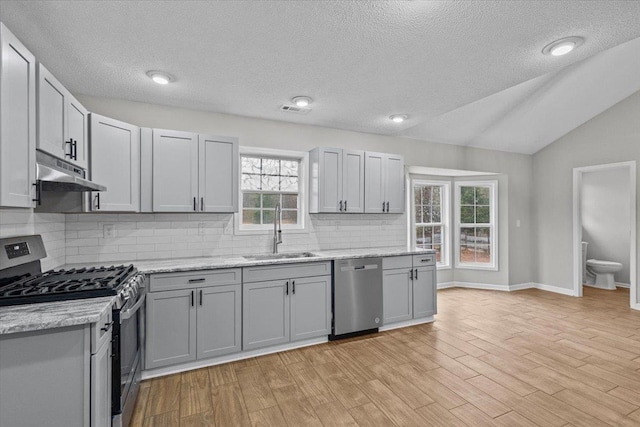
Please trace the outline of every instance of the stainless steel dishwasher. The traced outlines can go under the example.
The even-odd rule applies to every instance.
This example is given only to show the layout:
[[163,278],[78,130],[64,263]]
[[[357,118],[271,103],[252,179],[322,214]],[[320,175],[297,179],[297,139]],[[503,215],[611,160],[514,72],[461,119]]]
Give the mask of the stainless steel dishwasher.
[[383,313],[382,262],[382,258],[360,258],[356,259],[338,260],[334,261],[333,300],[332,298],[333,318],[332,334],[328,337],[332,340],[366,333],[377,332],[382,320]]

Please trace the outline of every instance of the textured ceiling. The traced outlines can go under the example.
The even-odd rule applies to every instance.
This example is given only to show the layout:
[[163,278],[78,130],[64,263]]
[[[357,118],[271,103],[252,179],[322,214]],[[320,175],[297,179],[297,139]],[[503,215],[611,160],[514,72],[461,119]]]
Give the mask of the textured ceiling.
[[[640,42],[631,40],[640,37],[640,2],[636,1],[432,1],[393,2],[379,1],[339,2],[145,1],[4,1],[0,1],[0,18],[72,92],[308,124],[525,153],[533,153],[640,88]],[[573,53],[559,58],[541,55],[541,49],[552,40],[573,35],[585,37],[585,43]],[[279,112],[279,107],[295,95],[310,95],[315,101],[308,116]],[[152,83],[144,73],[157,68],[175,75],[177,81],[164,87]],[[411,117],[401,126],[388,121],[389,114],[406,113]]]

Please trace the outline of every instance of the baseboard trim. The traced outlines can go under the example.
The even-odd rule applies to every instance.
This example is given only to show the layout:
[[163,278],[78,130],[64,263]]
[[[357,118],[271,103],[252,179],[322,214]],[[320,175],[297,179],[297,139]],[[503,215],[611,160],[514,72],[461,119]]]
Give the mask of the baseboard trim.
[[182,364],[146,370],[142,372],[142,380],[178,373],[221,364],[270,354],[319,344],[328,342],[328,336],[317,338],[274,346],[266,348],[246,351],[229,355],[221,356],[209,359],[190,362]]
[[385,331],[417,325],[427,323],[431,323],[435,321],[434,316],[430,316],[422,318],[410,320],[391,324],[380,327],[379,330],[380,332]]
[[616,287],[630,289],[630,284],[615,282]]
[[510,285],[505,285],[487,284],[467,282],[446,282],[444,283],[438,284],[437,289],[443,289],[454,288],[454,287],[474,289],[492,290],[503,291],[517,291],[527,289],[537,289],[569,296],[573,296],[573,290],[559,287],[532,282]]

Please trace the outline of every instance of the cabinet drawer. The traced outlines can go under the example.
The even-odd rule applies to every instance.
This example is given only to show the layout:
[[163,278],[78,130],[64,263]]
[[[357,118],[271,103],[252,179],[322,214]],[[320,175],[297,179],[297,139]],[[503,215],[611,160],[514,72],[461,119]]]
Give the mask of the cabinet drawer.
[[243,269],[243,282],[245,283],[262,281],[288,279],[302,277],[322,276],[331,274],[331,262],[323,262],[321,263],[305,263],[286,265],[275,265],[263,266],[247,267]]
[[110,340],[112,328],[112,311],[110,308],[100,319],[99,321],[91,325],[91,353],[93,354],[97,352],[100,348],[104,342]]
[[150,292],[154,292],[170,290],[177,290],[222,285],[237,284],[241,284],[241,268],[231,269],[208,270],[189,272],[154,274],[150,276]]
[[413,265],[412,262],[412,257],[410,254],[405,256],[399,256],[387,257],[383,258],[383,270],[404,268],[411,269]]
[[436,261],[436,254],[427,254],[423,255],[414,255],[413,258],[413,266],[418,268],[422,266],[428,266],[435,265]]

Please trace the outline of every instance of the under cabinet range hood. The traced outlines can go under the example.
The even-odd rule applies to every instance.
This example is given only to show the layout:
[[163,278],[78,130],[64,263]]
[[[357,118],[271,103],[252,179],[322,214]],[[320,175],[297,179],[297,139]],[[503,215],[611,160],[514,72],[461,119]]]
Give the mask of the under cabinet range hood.
[[80,192],[93,191],[107,191],[105,186],[92,182],[86,178],[86,171],[72,164],[59,159],[37,149],[36,154],[36,165],[37,171],[36,175],[38,191]]

